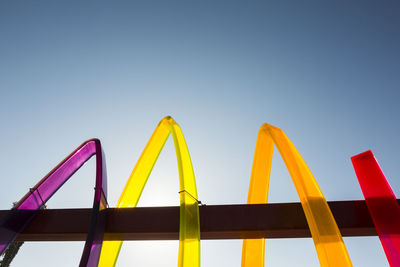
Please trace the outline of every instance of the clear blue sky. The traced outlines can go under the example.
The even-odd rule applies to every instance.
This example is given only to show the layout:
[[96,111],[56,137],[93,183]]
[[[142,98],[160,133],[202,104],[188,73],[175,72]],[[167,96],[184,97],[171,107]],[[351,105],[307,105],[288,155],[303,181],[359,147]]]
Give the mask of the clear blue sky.
[[[148,1],[137,2],[129,1],[0,1],[0,162],[2,171],[0,181],[0,209],[6,209],[85,139],[96,137],[101,139],[106,153],[109,184],[109,203],[114,206],[134,165],[158,121],[167,114],[173,116],[183,129],[193,161],[200,200],[207,204],[228,204],[245,203],[257,130],[264,121],[283,129],[292,140],[313,172],[327,200],[349,200],[363,198],[350,161],[351,156],[369,149],[373,150],[396,194],[400,196],[399,158],[400,40],[400,4],[394,1],[301,1],[241,2],[204,1],[198,2]],[[173,146],[170,139],[163,151],[140,201],[141,206],[178,205],[178,177]],[[25,243],[12,266],[78,266],[83,243]],[[178,242],[128,242],[123,246],[118,266],[177,266]],[[312,239],[267,240],[267,266],[319,266]],[[48,208],[91,207],[95,164],[91,161],[74,176],[48,203]],[[240,266],[241,241],[202,241],[202,267]],[[378,238],[345,238],[354,266],[388,266]],[[294,187],[277,152],[274,157],[270,189],[270,202],[293,202],[298,200]]]

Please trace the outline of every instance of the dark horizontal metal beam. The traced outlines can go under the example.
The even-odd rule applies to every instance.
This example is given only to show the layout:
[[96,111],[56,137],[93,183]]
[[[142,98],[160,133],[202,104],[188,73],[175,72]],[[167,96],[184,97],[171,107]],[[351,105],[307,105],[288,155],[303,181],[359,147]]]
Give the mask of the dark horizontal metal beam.
[[[242,205],[213,205],[200,207],[201,239],[232,239],[255,238],[295,238],[310,237],[310,232],[300,203],[274,203],[272,204]],[[140,207],[119,209],[111,208],[105,210],[107,223],[105,236],[105,240],[177,240],[179,236],[179,207]],[[38,214],[18,237],[18,241],[85,241],[92,209],[49,209],[40,210]],[[364,201],[336,201],[328,203],[343,236],[373,236],[377,234]],[[5,215],[8,211],[0,210],[0,218]]]

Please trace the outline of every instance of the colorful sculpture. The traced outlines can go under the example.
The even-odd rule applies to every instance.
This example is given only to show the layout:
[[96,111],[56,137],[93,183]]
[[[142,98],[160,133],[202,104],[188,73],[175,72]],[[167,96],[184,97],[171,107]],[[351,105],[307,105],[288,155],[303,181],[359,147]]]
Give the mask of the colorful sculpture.
[[351,159],[361,188],[366,201],[367,206],[373,221],[390,266],[400,266],[400,208],[395,196],[380,167],[371,150],[365,152],[352,157]]
[[[30,190],[13,208],[0,222],[0,255],[7,247],[35,216],[37,212],[66,181],[87,161],[94,155],[96,155],[96,178],[94,199],[90,226],[79,267],[89,266],[87,267],[97,267],[102,244],[105,225],[105,221],[104,214],[100,211],[107,207],[106,194],[107,196],[107,182],[105,160],[99,139],[92,139],[85,142],[80,146],[51,171]],[[24,213],[15,211],[24,211]]]
[[[129,207],[136,207],[147,180],[162,149],[170,134],[172,134],[176,152],[179,172],[180,194],[180,221],[178,266],[193,267],[200,267],[200,226],[196,184],[192,165],[188,149],[182,132],[178,124],[170,117],[165,117],[159,123],[142,153],[131,174],[119,199],[117,206],[118,208]],[[123,241],[105,241],[101,253],[99,265],[101,267],[115,266],[116,261]]]
[[[314,177],[294,145],[282,130],[269,124],[263,124],[258,133],[252,169],[247,204],[267,204],[273,149],[275,144],[283,159],[298,193],[313,239],[321,266],[352,266],[351,262],[335,220],[323,195]],[[107,207],[107,181],[103,151],[99,140],[91,139],[82,144],[31,189],[0,222],[0,255],[30,222],[53,194],[88,160],[96,154],[96,178],[95,193],[90,226],[80,262],[80,267],[104,267],[115,266],[123,241],[103,241],[105,226],[105,213],[101,211]],[[178,267],[200,267],[200,220],[196,184],[189,152],[180,127],[171,117],[164,117],[157,126],[134,168],[117,203],[117,208],[136,207],[148,178],[168,137],[172,134],[176,152],[179,173],[180,197],[179,259]],[[367,151],[351,158],[370,213],[389,262],[391,266],[400,266],[400,235],[398,230],[400,223],[400,207],[392,190],[371,151]],[[265,239],[244,239],[242,251],[242,267],[263,267],[265,260]]]
[[[283,131],[278,128],[268,124],[263,124],[259,131],[256,144],[247,203],[250,204],[256,204],[267,203],[270,174],[274,143],[276,145],[285,163],[299,196],[313,239],[317,252],[321,266],[352,266],[350,259],[344,244],[339,230],[327,203],[316,181],[311,172],[295,147]],[[243,242],[242,255],[242,267],[259,267],[264,266],[264,250],[265,248],[264,239],[245,239]]]

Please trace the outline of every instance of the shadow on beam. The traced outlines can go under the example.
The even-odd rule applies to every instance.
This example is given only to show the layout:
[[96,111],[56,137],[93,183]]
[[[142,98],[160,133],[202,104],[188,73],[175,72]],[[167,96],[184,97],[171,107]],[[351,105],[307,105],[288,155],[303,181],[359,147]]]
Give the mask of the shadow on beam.
[[[299,238],[310,237],[310,232],[300,203],[274,203],[272,204],[242,205],[213,205],[200,207],[201,239],[232,239],[255,238]],[[105,210],[107,221],[105,240],[178,240],[179,232],[179,207],[141,207],[120,209],[110,208]],[[91,209],[47,209],[40,211],[35,218],[18,237],[18,241],[85,241],[89,224]],[[364,201],[342,201],[328,202],[343,236],[373,236],[377,235],[376,231]],[[9,211],[0,210],[0,219]]]

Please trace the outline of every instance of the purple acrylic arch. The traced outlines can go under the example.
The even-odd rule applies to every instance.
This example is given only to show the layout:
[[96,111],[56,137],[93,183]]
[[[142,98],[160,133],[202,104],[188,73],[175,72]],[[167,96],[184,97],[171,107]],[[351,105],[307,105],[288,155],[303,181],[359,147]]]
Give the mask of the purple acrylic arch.
[[89,230],[80,262],[80,267],[93,267],[97,266],[102,244],[105,227],[105,214],[101,211],[107,207],[106,194],[107,196],[107,180],[104,154],[102,150],[100,141],[97,139],[90,139],[81,145],[60,163],[42,179],[20,200],[0,222],[0,255],[8,246],[29,223],[35,216],[40,208],[44,206],[47,201],[80,167],[94,155],[96,155],[96,179],[94,200]]

